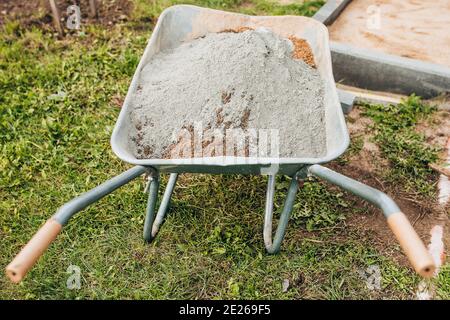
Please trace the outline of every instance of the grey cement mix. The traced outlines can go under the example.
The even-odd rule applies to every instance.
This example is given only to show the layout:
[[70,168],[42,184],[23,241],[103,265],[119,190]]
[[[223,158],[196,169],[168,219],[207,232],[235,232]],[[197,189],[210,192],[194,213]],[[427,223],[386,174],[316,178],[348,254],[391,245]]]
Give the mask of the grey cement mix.
[[280,157],[319,157],[326,154],[325,110],[324,105],[324,85],[318,71],[300,60],[292,59],[293,43],[280,37],[263,28],[238,33],[228,32],[208,34],[204,37],[183,44],[173,49],[162,51],[154,56],[142,69],[136,92],[131,102],[132,106],[130,114],[133,127],[129,134],[136,158],[169,158],[168,153],[180,140],[180,133],[184,128],[190,132],[195,125],[201,122],[203,129],[215,129],[222,130],[235,128],[250,129],[278,129]]

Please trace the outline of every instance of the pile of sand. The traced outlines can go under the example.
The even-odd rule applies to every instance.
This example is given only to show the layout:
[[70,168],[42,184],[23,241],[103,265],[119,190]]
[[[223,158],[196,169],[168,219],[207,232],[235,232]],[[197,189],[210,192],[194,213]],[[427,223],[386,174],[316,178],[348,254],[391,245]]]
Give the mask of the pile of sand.
[[[143,68],[133,100],[130,114],[133,127],[129,134],[136,158],[182,158],[197,156],[245,155],[254,156],[255,149],[248,145],[256,141],[257,153],[262,157],[265,141],[272,141],[266,149],[273,151],[275,143],[280,157],[320,157],[326,153],[324,94],[324,84],[318,72],[314,67],[314,60],[309,51],[298,46],[306,44],[299,39],[284,39],[263,28],[255,30],[244,30],[238,33],[234,32],[213,33],[157,54]],[[246,135],[244,147],[236,145],[230,154],[227,144],[230,129],[237,129],[234,133],[241,131],[237,136],[250,132],[251,139]],[[192,134],[197,141],[185,140]],[[303,57],[310,65],[298,59]],[[277,136],[274,141],[274,131]],[[199,145],[201,150],[197,153]]]

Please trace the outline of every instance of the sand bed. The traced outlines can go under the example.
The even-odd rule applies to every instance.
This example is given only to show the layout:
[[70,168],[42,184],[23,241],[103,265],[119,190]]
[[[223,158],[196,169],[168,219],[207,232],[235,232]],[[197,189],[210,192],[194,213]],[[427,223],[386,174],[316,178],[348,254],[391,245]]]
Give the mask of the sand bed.
[[[329,28],[331,40],[352,45],[356,47],[375,50],[390,54],[444,65],[450,67],[450,1],[445,0],[353,0]],[[380,16],[380,28],[376,29],[376,18],[377,8],[379,8]]]

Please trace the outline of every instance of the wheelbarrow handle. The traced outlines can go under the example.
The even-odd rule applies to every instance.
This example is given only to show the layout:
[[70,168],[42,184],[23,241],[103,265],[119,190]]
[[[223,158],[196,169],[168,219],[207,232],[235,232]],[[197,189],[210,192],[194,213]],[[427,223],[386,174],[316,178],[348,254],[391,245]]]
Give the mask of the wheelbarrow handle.
[[12,282],[17,283],[21,281],[26,274],[32,267],[55,239],[62,229],[62,225],[51,217],[37,232],[16,256],[10,264],[6,268],[6,273]]
[[392,213],[387,219],[387,222],[389,226],[412,265],[418,274],[427,278],[432,277],[436,268],[433,260],[429,252],[403,212]]
[[387,220],[388,225],[394,234],[407,257],[418,274],[427,278],[433,276],[435,269],[435,264],[430,254],[405,215],[401,211],[393,200],[386,194],[378,190],[326,168],[319,165],[313,165],[308,168],[309,173],[323,179],[344,189],[366,200],[379,207],[383,212]]
[[22,249],[6,268],[6,273],[12,282],[16,283],[20,282],[54,240],[60,232],[62,228],[69,220],[73,215],[127,183],[146,172],[153,172],[154,168],[148,167],[136,166],[105,182],[93,189],[71,200],[58,209],[54,216],[49,219],[37,232],[27,244]]

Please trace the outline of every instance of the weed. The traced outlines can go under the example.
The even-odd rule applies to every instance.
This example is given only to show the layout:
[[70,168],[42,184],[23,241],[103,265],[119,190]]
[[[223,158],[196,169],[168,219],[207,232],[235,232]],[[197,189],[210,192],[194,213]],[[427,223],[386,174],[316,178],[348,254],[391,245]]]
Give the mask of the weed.
[[395,182],[399,182],[403,184],[406,191],[416,191],[425,196],[433,195],[434,191],[434,186],[431,182],[433,175],[433,171],[429,168],[428,164],[434,162],[438,159],[439,148],[427,144],[423,135],[415,131],[414,127],[418,121],[427,117],[435,111],[435,108],[422,102],[419,97],[413,95],[408,98],[397,105],[373,105],[367,104],[363,105],[365,115],[369,117],[374,121],[375,141],[379,146],[383,156],[390,161],[391,167],[388,173],[387,178]]
[[435,285],[437,296],[443,300],[449,300],[450,298],[450,264],[446,264],[441,268],[440,272],[435,280]]

